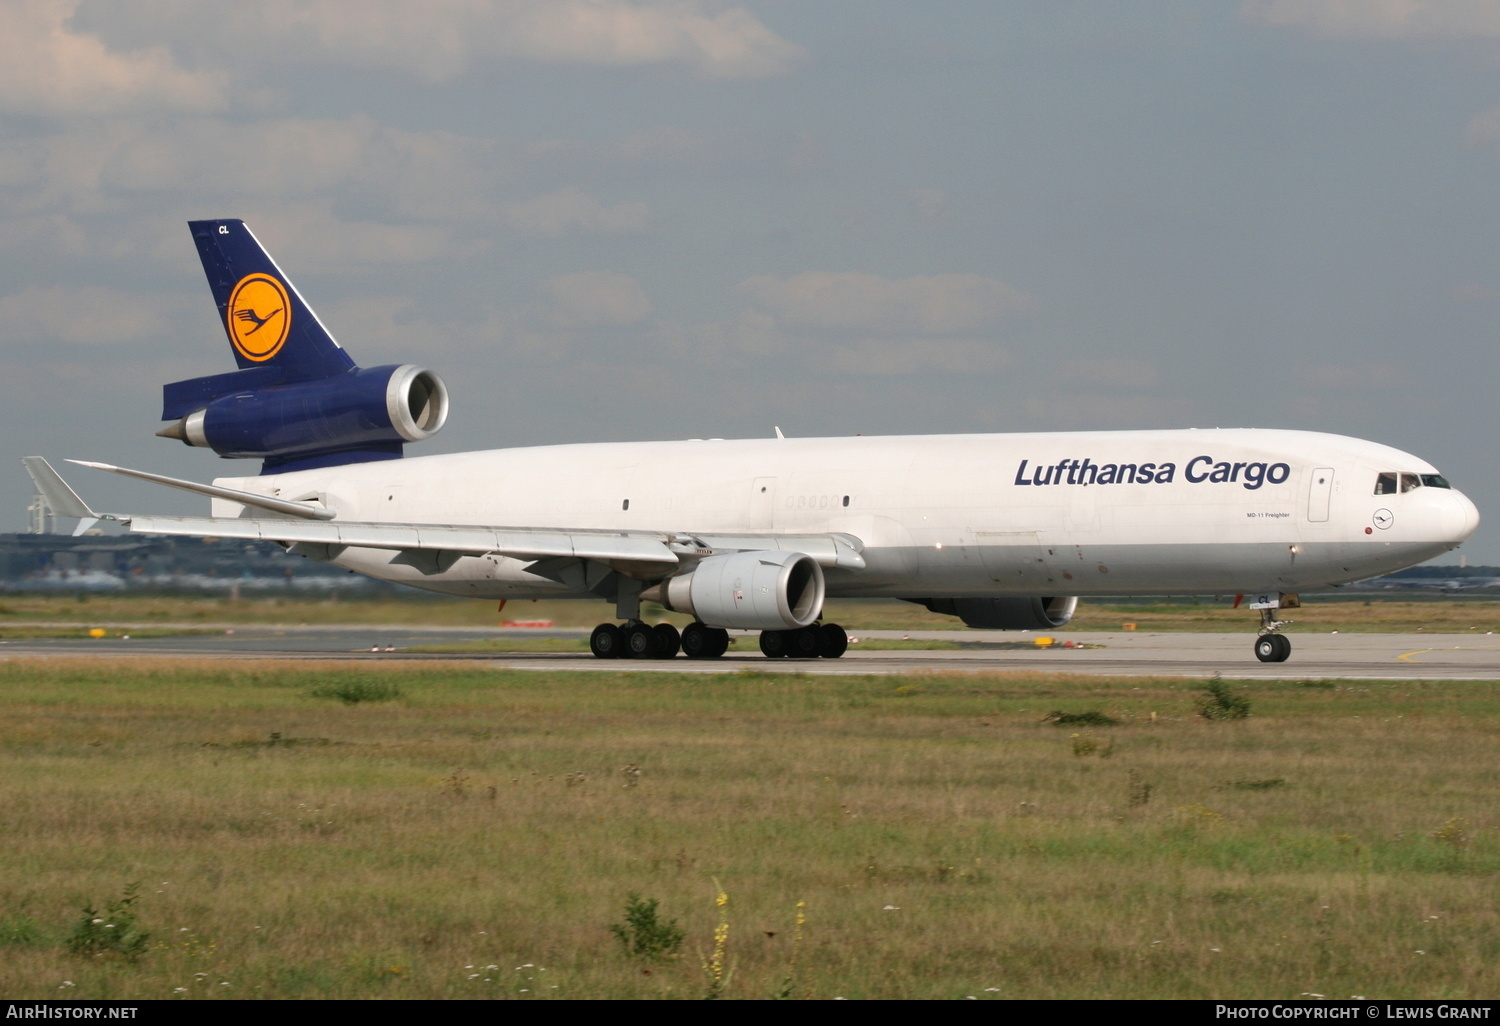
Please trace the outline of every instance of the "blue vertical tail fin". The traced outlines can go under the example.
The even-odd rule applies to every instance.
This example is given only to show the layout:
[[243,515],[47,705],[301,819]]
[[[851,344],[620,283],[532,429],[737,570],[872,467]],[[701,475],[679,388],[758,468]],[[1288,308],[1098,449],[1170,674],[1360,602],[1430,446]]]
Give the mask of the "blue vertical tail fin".
[[263,473],[286,472],[401,457],[406,442],[424,440],[442,427],[448,410],[447,389],[435,373],[411,364],[360,369],[328,332],[291,283],[240,219],[188,222],[239,370],[165,384],[162,419],[174,422],[156,434],[212,449],[225,458],[263,458]]
[[285,383],[331,377],[356,367],[241,219],[189,221],[190,228],[234,356],[240,369],[267,368],[274,372],[266,375]]

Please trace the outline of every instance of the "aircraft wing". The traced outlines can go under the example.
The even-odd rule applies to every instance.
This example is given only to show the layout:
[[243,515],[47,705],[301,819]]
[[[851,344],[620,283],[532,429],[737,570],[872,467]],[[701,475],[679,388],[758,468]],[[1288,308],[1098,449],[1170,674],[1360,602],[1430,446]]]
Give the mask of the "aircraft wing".
[[131,532],[261,540],[290,544],[294,553],[327,560],[350,547],[398,550],[398,559],[429,573],[444,571],[463,555],[500,554],[523,560],[540,560],[560,557],[609,563],[660,564],[664,570],[676,566],[680,559],[665,545],[666,537],[633,532],[626,534],[472,527],[468,526],[197,517],[133,516],[130,521]]
[[294,553],[324,560],[336,558],[345,548],[355,547],[397,550],[396,560],[430,574],[447,570],[460,556],[496,554],[546,564],[540,568],[545,577],[563,561],[593,561],[619,569],[632,568],[648,576],[653,570],[665,576],[681,564],[719,553],[755,550],[798,551],[813,557],[821,566],[863,569],[862,542],[852,536],[840,534],[798,535],[725,535],[481,527],[454,525],[376,523],[238,518],[138,516],[129,517],[131,532],[272,541],[289,545]]
[[[663,577],[713,554],[771,550],[805,553],[825,568],[864,569],[863,541],[849,534],[724,534],[338,521],[333,511],[310,505],[103,464],[71,461],[83,465],[213,497],[227,498],[272,515],[255,517],[109,516],[139,533],[270,541],[287,545],[293,553],[324,561],[335,559],[350,547],[394,550],[393,563],[409,565],[429,576],[447,571],[463,556],[500,555],[528,562],[533,573],[573,585],[593,580],[600,565],[639,578]],[[95,515],[45,460],[35,457],[26,459],[26,467],[54,505]]]

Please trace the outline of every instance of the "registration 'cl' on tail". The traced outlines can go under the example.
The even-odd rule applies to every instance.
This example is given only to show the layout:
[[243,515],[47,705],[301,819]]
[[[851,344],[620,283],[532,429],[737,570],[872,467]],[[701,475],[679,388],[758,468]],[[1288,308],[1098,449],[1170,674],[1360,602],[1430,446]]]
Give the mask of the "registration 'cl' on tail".
[[264,474],[400,458],[405,443],[426,439],[441,429],[448,412],[448,391],[439,376],[411,364],[361,368],[348,356],[241,219],[188,222],[238,370],[165,385],[162,419],[173,422],[157,434],[212,449],[224,458],[262,458]]

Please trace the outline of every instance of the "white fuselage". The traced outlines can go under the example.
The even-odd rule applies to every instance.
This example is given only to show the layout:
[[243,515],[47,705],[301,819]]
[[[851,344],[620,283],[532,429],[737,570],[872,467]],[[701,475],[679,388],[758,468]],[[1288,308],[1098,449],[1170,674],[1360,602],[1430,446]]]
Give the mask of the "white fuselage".
[[[1377,495],[1379,474],[1435,477],[1438,471],[1420,458],[1383,445],[1335,435],[1295,431],[1239,429],[689,441],[560,445],[409,458],[258,477],[220,479],[216,484],[289,499],[319,498],[340,520],[665,533],[848,534],[863,542],[864,569],[828,569],[827,590],[831,596],[952,597],[1290,592],[1342,584],[1406,567],[1455,548],[1477,528],[1478,512],[1461,492],[1436,484]],[[499,598],[555,597],[570,594],[567,586],[527,571],[528,562],[499,555],[464,556],[442,573],[427,575],[392,561],[390,550],[349,548],[334,562],[371,576],[452,594]],[[243,506],[215,499],[215,515],[238,516]]]

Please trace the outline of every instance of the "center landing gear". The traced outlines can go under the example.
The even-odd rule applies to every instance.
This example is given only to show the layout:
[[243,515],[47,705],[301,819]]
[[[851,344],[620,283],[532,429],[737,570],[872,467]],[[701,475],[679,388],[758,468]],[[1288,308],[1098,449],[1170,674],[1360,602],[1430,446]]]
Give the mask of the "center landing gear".
[[848,637],[843,628],[836,624],[815,624],[801,629],[763,631],[758,639],[761,650],[768,658],[840,658],[848,648]]

